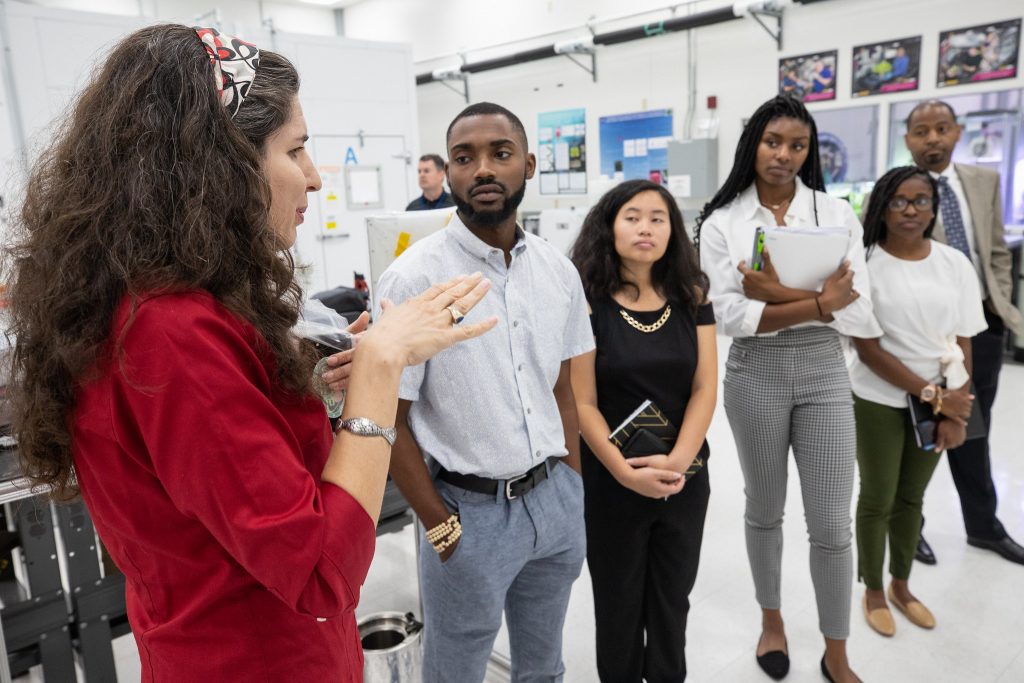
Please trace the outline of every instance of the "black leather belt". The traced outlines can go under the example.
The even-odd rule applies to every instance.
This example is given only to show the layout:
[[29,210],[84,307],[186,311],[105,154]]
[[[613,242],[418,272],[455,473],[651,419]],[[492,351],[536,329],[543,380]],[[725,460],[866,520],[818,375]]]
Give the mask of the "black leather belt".
[[[499,491],[503,492],[506,499],[511,500],[521,497],[530,491],[543,481],[548,478],[547,460],[527,471],[523,474],[506,480],[489,478],[480,476],[449,471],[441,467],[438,473],[437,478],[450,484],[467,490],[490,495],[496,495]],[[550,458],[551,467],[555,466],[561,458]]]

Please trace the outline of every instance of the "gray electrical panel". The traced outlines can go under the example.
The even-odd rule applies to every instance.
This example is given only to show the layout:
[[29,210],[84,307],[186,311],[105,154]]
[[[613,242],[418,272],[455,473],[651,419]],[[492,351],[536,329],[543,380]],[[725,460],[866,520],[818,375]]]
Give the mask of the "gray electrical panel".
[[713,196],[718,188],[718,138],[707,138],[682,141],[669,141],[667,145],[669,189],[674,196],[680,199],[707,199]]

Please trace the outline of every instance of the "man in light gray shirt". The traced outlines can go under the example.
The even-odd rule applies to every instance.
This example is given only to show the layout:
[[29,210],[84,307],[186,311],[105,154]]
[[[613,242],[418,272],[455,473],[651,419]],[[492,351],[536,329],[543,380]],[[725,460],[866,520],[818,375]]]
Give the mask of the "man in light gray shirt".
[[[447,177],[457,209],[447,228],[412,245],[381,277],[376,298],[398,303],[436,282],[479,270],[491,281],[491,290],[465,319],[499,318],[494,331],[404,371],[399,394],[398,439],[392,452],[391,475],[427,530],[420,555],[421,589],[424,607],[424,683],[481,683],[504,611],[508,625],[514,681],[561,681],[564,671],[561,654],[562,629],[572,584],[579,574],[585,554],[582,481],[579,474],[579,432],[569,374],[569,360],[594,348],[582,285],[573,265],[550,244],[521,230],[514,218],[536,164],[520,119],[503,107],[485,102],[467,107],[449,126]],[[461,322],[462,312],[452,308],[453,323]]]

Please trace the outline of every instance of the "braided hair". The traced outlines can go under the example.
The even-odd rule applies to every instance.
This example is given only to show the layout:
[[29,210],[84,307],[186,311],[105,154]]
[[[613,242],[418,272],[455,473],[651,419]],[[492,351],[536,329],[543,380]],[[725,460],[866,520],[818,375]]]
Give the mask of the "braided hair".
[[933,216],[923,235],[926,239],[931,237],[939,211],[939,193],[938,184],[928,171],[916,166],[902,166],[890,170],[877,181],[872,191],[863,223],[864,231],[863,235],[864,245],[869,256],[875,245],[885,241],[887,232],[885,219],[889,202],[895,194],[902,183],[914,177],[920,177],[926,180],[932,191],[932,206]]
[[[792,118],[807,124],[810,130],[809,153],[798,174],[803,183],[813,190],[825,192],[825,184],[819,156],[818,134],[814,119],[800,100],[790,95],[779,95],[762,104],[749,119],[738,142],[732,169],[724,184],[704,207],[697,220],[694,239],[695,245],[699,248],[700,231],[703,223],[715,210],[729,204],[755,180],[756,174],[755,167],[757,152],[765,129],[770,122],[780,118]],[[813,197],[815,221],[818,225],[818,217],[815,192]]]

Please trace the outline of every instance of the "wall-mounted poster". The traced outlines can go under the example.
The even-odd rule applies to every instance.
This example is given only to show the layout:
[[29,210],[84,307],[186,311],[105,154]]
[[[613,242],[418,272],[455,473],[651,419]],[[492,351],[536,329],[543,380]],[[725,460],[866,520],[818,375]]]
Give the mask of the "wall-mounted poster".
[[792,95],[801,99],[805,102],[810,102],[836,99],[836,79],[837,51],[833,51],[810,54],[782,59],[779,60],[779,93]]
[[671,108],[620,115],[601,117],[599,123],[602,178],[615,180],[646,179],[662,184],[667,181],[667,142],[672,139],[673,117]]
[[586,173],[586,149],[585,108],[572,109],[538,114],[538,123],[539,129],[537,154],[541,194],[585,194],[587,190]]
[[938,86],[942,87],[972,82],[1014,78],[1017,73],[1021,25],[1022,19],[1017,19],[942,32],[939,36]]
[[852,69],[853,77],[852,96],[857,97],[918,89],[920,60],[921,36],[864,45],[854,47]]

